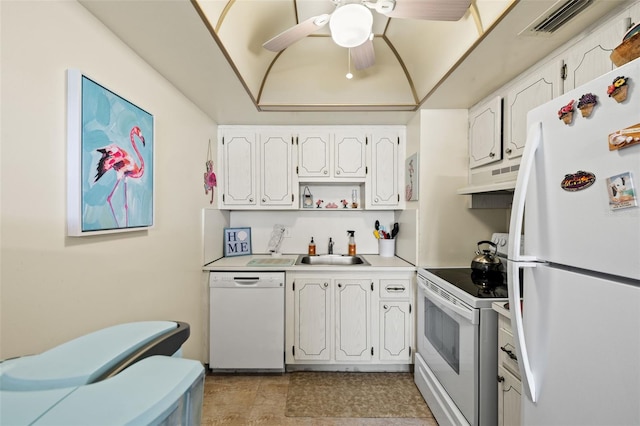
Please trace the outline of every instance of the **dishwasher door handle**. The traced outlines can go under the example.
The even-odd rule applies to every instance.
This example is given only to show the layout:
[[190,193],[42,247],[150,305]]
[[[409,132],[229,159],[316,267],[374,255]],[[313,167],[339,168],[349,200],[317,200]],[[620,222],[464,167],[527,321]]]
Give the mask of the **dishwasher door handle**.
[[258,277],[234,277],[234,282],[240,285],[253,285],[257,284],[260,280],[260,278]]

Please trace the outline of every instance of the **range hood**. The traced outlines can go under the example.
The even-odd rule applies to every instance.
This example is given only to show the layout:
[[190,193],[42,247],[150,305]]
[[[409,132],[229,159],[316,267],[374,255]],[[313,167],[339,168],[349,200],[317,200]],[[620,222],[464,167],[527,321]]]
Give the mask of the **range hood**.
[[515,188],[516,182],[515,180],[502,182],[472,185],[471,185],[458,189],[457,193],[461,195],[472,194],[484,193],[499,192],[513,192]]

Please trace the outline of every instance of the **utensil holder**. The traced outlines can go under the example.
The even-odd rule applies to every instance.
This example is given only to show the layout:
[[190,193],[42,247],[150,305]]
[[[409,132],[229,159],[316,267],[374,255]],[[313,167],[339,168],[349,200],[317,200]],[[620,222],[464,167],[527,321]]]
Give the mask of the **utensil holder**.
[[384,257],[395,257],[395,239],[378,239],[379,251],[379,256]]

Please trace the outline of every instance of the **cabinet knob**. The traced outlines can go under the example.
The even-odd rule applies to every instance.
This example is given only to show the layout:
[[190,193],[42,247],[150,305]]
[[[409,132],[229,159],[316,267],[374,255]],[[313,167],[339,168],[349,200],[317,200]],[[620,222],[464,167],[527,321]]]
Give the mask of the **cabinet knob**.
[[262,202],[265,203],[266,201],[266,199],[264,198],[262,198]]
[[328,287],[328,283],[326,281],[323,285],[325,288]]
[[329,171],[325,170],[324,169],[323,174],[327,175],[325,174],[328,174],[328,172]]
[[251,198],[250,197],[249,202],[253,203],[255,201],[253,200],[255,199]]
[[492,158],[495,157],[495,153],[492,152],[488,155]]
[[375,198],[374,200],[377,204],[379,200],[378,199],[378,198]]
[[505,153],[510,154],[512,153],[512,149],[511,148],[507,148],[505,151]]
[[338,171],[337,169],[335,173],[337,174],[335,175],[337,175],[341,174],[340,173],[339,169]]
[[384,306],[383,304],[383,309],[386,310],[390,309],[389,308],[389,306],[385,304]]
[[342,284],[340,283],[338,283],[338,287],[341,288],[342,286]]

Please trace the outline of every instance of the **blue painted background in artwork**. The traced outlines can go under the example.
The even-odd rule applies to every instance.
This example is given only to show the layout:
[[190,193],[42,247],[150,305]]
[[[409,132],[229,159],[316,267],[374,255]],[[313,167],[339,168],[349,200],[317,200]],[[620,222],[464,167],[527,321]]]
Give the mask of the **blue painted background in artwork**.
[[[153,116],[124,99],[89,79],[83,75],[82,83],[82,231],[89,231],[145,227],[153,225],[153,167],[154,137]],[[131,166],[144,167],[142,175],[123,177],[118,185],[116,167],[109,168],[96,180],[99,168],[109,163],[108,158],[101,164],[102,153],[97,150],[112,146],[105,152],[113,153],[118,151],[115,144],[132,161]],[[144,145],[138,135],[132,135],[132,129],[137,126],[144,138]],[[106,199],[116,186],[111,199],[112,210]],[[139,156],[135,151],[131,141],[132,137],[139,151]],[[125,211],[125,181],[128,212]]]

